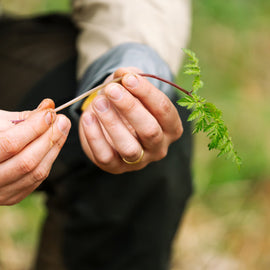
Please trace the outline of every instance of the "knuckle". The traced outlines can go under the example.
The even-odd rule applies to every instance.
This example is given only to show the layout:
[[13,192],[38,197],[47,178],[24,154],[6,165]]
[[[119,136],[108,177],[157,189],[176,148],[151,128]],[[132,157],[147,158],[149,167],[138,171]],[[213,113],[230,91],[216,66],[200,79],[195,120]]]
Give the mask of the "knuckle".
[[37,161],[32,157],[26,157],[28,158],[24,158],[19,162],[18,163],[18,167],[19,171],[23,174],[26,174],[34,170],[37,165]]
[[49,170],[43,166],[39,166],[39,167],[35,169],[32,173],[32,180],[34,184],[42,181],[46,179],[49,175],[50,170]]
[[114,157],[115,156],[111,153],[104,153],[100,156],[96,157],[96,159],[97,163],[101,165],[102,166],[106,167],[110,165]]
[[124,151],[122,151],[121,155],[126,159],[131,161],[136,160],[137,160],[140,154],[140,152],[136,146],[128,145],[130,146],[126,147]]
[[16,139],[9,136],[5,136],[7,137],[1,138],[0,143],[0,147],[1,151],[7,154],[12,155],[16,153],[19,149],[19,143]]
[[113,132],[118,132],[119,126],[119,122],[116,121],[118,120],[112,120],[111,118],[111,121],[106,121],[108,122],[104,123],[106,127],[106,128],[109,132],[110,134],[110,132],[115,133]]
[[143,135],[144,137],[144,139],[151,141],[153,144],[157,144],[161,142],[163,137],[163,134],[160,127],[156,125],[152,125],[154,126],[147,128],[149,129],[146,129]]
[[105,124],[111,129],[109,130],[118,130],[119,126],[119,124],[118,119],[111,119],[111,121],[109,121]]
[[171,102],[167,97],[168,96],[163,95],[165,96],[161,97],[160,102],[160,110],[162,114],[168,114],[171,110],[172,103]]
[[28,127],[31,132],[31,135],[32,133],[34,137],[38,137],[40,134],[39,127],[40,129],[39,125],[31,123],[29,123]]
[[135,109],[138,105],[139,103],[137,99],[133,98],[130,99],[130,100],[125,103],[125,105],[124,109],[125,113],[129,113]]
[[157,156],[158,158],[158,160],[164,159],[167,155],[168,151],[168,148],[166,147],[162,147],[164,148],[161,148]]

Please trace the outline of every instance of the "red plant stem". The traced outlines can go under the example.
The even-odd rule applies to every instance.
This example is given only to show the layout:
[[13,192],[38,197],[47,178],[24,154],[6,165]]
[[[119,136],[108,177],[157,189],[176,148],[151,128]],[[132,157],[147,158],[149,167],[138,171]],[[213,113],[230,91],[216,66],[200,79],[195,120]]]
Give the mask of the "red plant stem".
[[192,97],[192,96],[191,92],[188,91],[184,89],[178,85],[172,82],[158,76],[152,74],[142,73],[137,74],[144,77],[150,77],[166,83],[176,88],[184,93],[189,96]]
[[[81,95],[58,107],[53,111],[58,112],[63,109],[71,105],[84,98],[88,96],[92,93],[97,91],[103,88],[107,85],[112,82],[118,82],[123,78],[121,77],[110,82],[103,84],[100,85],[94,88],[89,90]],[[184,93],[189,96],[192,97],[192,93],[184,89],[178,85],[172,82],[158,76],[151,74],[143,73],[139,73],[140,76],[153,78],[168,84],[183,92]],[[17,124],[25,120],[23,119],[21,120],[11,120],[11,121],[13,124]]]

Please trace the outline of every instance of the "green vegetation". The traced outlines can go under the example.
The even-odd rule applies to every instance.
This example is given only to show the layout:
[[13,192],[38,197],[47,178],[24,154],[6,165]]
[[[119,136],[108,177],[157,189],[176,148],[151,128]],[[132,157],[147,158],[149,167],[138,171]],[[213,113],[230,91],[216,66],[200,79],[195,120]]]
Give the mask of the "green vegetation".
[[22,1],[16,0],[0,0],[0,4],[6,13],[7,12],[12,13],[20,15],[28,15],[45,13],[56,12],[60,12],[65,13],[70,12],[70,2],[72,1],[66,0],[26,0]]
[[201,70],[199,65],[199,61],[194,52],[184,49],[184,51],[189,58],[189,63],[184,66],[185,70],[184,73],[190,75],[194,75],[194,79],[192,83],[192,89],[189,94],[178,101],[178,104],[193,110],[188,118],[188,121],[195,121],[193,135],[201,131],[205,132],[211,141],[208,145],[209,150],[215,149],[219,151],[218,157],[225,155],[225,154],[235,162],[240,169],[241,160],[234,148],[231,137],[229,136],[228,129],[224,122],[222,118],[222,112],[213,104],[205,101],[207,100],[198,95],[198,90],[203,87],[203,82],[201,79]]

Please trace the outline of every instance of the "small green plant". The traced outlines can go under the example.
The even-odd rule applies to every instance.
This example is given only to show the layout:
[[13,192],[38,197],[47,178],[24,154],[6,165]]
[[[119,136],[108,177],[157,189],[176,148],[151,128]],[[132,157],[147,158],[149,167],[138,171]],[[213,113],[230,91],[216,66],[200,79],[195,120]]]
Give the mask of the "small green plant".
[[241,165],[241,159],[234,148],[234,146],[231,138],[229,135],[228,129],[224,122],[222,118],[222,112],[213,104],[208,102],[198,94],[198,90],[203,87],[203,83],[201,79],[201,70],[199,65],[199,61],[194,52],[187,49],[182,49],[188,57],[189,62],[184,66],[184,73],[189,75],[193,75],[194,79],[192,85],[192,90],[184,97],[178,100],[178,104],[189,109],[193,109],[187,121],[195,121],[193,132],[193,134],[197,133],[201,131],[205,133],[210,140],[210,142],[208,145],[209,150],[215,149],[219,151],[218,156],[222,156],[225,155],[233,160],[239,168]]
[[178,101],[177,104],[192,111],[187,121],[195,121],[194,125],[193,134],[200,132],[204,132],[209,137],[210,141],[208,145],[209,150],[215,149],[219,151],[218,157],[225,155],[233,161],[240,169],[241,163],[241,159],[238,154],[234,147],[231,137],[229,135],[228,129],[224,122],[222,118],[222,112],[213,104],[208,102],[198,94],[198,90],[203,87],[203,82],[201,79],[201,70],[199,65],[199,61],[194,52],[187,49],[183,49],[184,53],[188,56],[188,63],[184,67],[184,74],[195,76],[192,83],[192,90],[188,91],[173,83],[157,76],[150,74],[140,74],[141,76],[150,77],[154,78],[169,84],[173,86],[186,95]]

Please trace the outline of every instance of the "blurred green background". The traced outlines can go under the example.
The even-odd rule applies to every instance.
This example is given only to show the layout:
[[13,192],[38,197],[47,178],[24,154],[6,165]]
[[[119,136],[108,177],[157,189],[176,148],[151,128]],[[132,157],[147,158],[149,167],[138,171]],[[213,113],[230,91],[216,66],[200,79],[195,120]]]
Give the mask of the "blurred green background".
[[[208,0],[201,1],[193,0],[193,25],[189,48],[195,51],[201,62],[202,76],[205,85],[200,94],[217,105],[222,111],[236,147],[243,161],[243,165],[240,171],[229,161],[222,158],[216,159],[216,152],[209,152],[207,148],[208,140],[204,135],[195,135],[193,170],[195,193],[190,203],[183,221],[183,225],[175,240],[172,270],[214,269],[261,270],[270,269],[270,236],[269,232],[270,220],[270,165],[270,108],[269,103],[270,91],[270,15],[270,0],[230,0],[226,1]],[[36,194],[29,197],[18,205],[10,207],[0,207],[0,270],[19,270],[28,269],[35,255],[39,232],[43,219],[46,214],[43,195]],[[11,12],[24,15],[55,11],[70,12],[69,0],[24,0],[1,0],[2,8]],[[190,88],[191,79],[183,75],[180,71],[176,81],[185,88]]]

